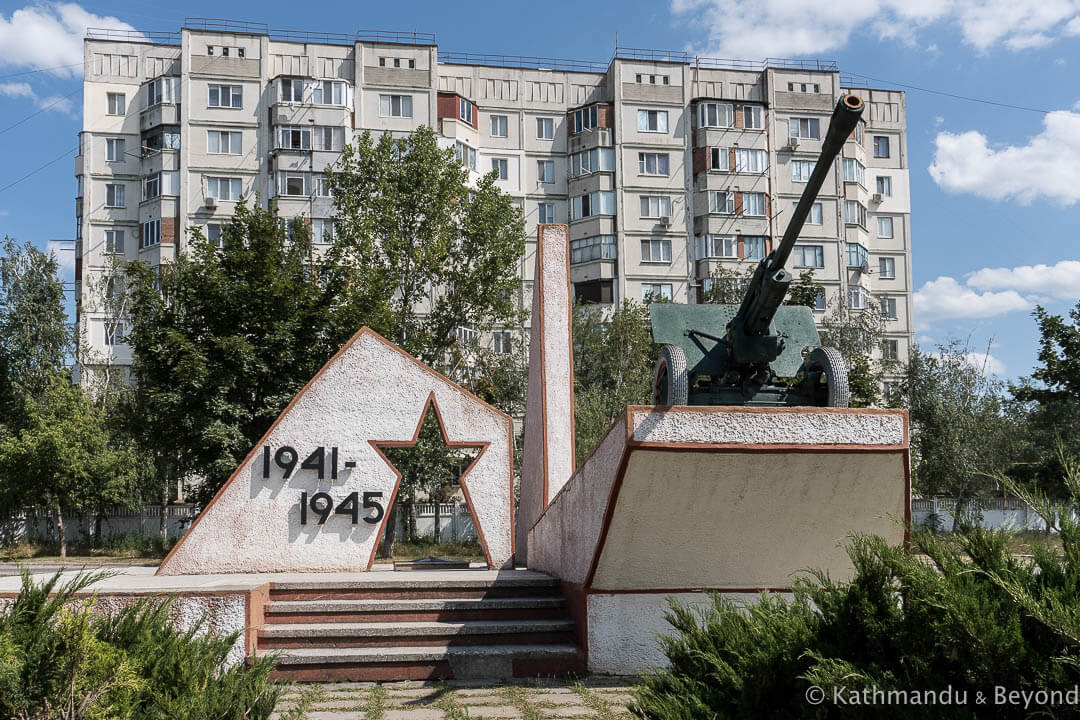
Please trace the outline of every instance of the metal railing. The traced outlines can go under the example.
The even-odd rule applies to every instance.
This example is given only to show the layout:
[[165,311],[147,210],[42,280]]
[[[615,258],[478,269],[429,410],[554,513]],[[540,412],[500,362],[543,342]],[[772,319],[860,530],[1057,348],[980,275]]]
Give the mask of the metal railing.
[[580,60],[533,56],[523,56],[461,52],[440,52],[438,58],[439,62],[450,64],[482,65],[486,66],[578,72],[601,73],[606,72],[609,64],[599,62]]
[[197,17],[186,17],[182,27],[186,29],[220,32],[258,34],[263,35],[269,34],[269,27],[266,23],[215,18]]
[[426,45],[436,45],[436,37],[434,33],[421,32],[417,31],[405,32],[360,29],[356,31],[354,38],[358,42],[364,41],[371,42],[383,42],[401,44]]
[[122,42],[131,42],[178,45],[181,43],[181,32],[127,30],[111,28],[88,28],[86,32],[86,38],[91,39]]
[[639,48],[616,46],[613,58],[626,59],[631,59],[648,61],[681,63],[685,64],[690,62],[694,59],[685,51]]

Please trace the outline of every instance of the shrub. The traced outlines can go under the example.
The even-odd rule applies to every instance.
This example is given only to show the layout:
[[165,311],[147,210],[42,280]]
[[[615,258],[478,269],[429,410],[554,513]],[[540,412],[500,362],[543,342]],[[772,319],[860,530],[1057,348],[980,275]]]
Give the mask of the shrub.
[[0,717],[41,719],[192,720],[260,720],[269,717],[281,691],[267,680],[274,662],[267,657],[225,668],[225,661],[239,634],[214,634],[198,626],[187,631],[177,631],[168,617],[172,599],[159,597],[142,599],[111,616],[92,611],[93,599],[75,595],[105,574],[82,574],[62,584],[59,573],[38,586],[25,570],[19,595],[0,617]]
[[[850,582],[837,582],[817,571],[796,579],[791,600],[765,595],[755,604],[744,608],[717,594],[699,611],[673,603],[667,618],[677,633],[661,642],[671,667],[650,673],[635,690],[633,710],[643,717],[669,719],[840,717],[1027,717],[1036,710],[1050,710],[1053,717],[1076,717],[1080,708],[1063,698],[1006,704],[995,703],[995,687],[1011,691],[1071,691],[1080,680],[1080,527],[1075,519],[1080,506],[1080,461],[1063,458],[1071,501],[1056,523],[1063,546],[1035,545],[1030,559],[1012,555],[1009,533],[963,524],[955,537],[917,529],[912,537],[913,554],[873,536],[852,536],[847,548],[855,570]],[[862,690],[951,691],[951,697],[967,700],[963,706],[901,703],[846,704],[842,699]],[[1049,502],[1012,488],[1047,518],[1052,518]],[[815,685],[822,689],[825,701],[816,706],[806,702],[806,692]]]

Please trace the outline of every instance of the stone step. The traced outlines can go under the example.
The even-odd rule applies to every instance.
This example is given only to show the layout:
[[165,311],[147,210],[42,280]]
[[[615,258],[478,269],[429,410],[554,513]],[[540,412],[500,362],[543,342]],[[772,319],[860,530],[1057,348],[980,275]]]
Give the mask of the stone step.
[[558,580],[541,574],[518,571],[495,577],[489,575],[469,578],[470,571],[446,571],[445,577],[413,579],[406,577],[377,581],[313,581],[272,583],[269,592],[269,600],[388,599],[444,599],[561,596],[561,587]]
[[586,665],[583,653],[572,642],[559,644],[438,646],[367,648],[309,648],[284,650],[279,653],[275,678],[304,682],[366,682],[445,679],[480,679],[491,680],[584,673]]
[[566,617],[566,600],[559,596],[540,597],[427,599],[340,599],[318,600],[272,600],[265,605],[265,622],[270,624],[285,623],[357,622],[461,621],[476,620],[512,620],[525,616],[538,619],[557,619]]
[[376,647],[441,646],[507,644],[530,645],[572,642],[573,621],[567,620],[526,620],[512,620],[447,622],[333,623],[272,624],[264,626],[258,635],[258,648],[263,649],[326,647]]

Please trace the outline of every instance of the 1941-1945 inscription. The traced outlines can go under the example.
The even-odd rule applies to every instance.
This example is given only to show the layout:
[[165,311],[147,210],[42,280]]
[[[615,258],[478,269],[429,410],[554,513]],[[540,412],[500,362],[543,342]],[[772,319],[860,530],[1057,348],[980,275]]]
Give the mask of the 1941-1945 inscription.
[[[362,519],[365,523],[376,524],[383,518],[385,510],[380,501],[382,492],[350,493],[336,505],[332,496],[325,492],[317,492],[309,497],[305,490],[300,497],[300,525],[308,524],[309,510],[318,516],[317,524],[322,525],[334,514],[349,516],[352,524],[356,524]],[[274,452],[269,444],[263,448],[263,479],[270,479],[272,464],[283,471],[282,479],[288,479],[299,465],[300,470],[316,471],[318,479],[338,480],[339,464],[339,448],[333,445],[327,454],[326,446],[318,446],[300,463],[298,450],[291,446],[281,446]],[[350,470],[357,464],[353,461],[343,461],[343,467]],[[360,516],[360,510],[375,510],[373,515]]]

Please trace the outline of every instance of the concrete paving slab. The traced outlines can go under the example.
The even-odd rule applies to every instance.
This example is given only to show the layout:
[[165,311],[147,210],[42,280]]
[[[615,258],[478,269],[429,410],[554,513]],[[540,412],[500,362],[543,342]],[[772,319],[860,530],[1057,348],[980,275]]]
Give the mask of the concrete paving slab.
[[406,710],[396,709],[386,710],[382,716],[382,720],[441,720],[445,715],[441,709],[433,708],[415,708]]
[[468,706],[468,713],[469,718],[522,718],[522,713],[516,708],[509,705],[480,705],[476,706]]

